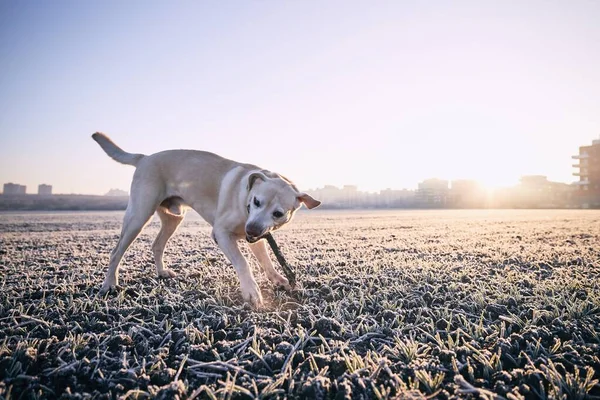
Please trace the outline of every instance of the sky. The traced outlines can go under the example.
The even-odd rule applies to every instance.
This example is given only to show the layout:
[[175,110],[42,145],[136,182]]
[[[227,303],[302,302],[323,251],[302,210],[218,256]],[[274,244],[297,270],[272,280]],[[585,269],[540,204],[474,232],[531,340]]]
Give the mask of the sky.
[[238,161],[252,163],[289,177],[303,190],[324,186],[353,184],[364,190],[415,188],[424,178],[475,179],[491,187],[515,185],[521,175],[540,174],[559,182],[574,182],[571,156],[600,136],[600,1],[374,1],[111,1],[27,1],[3,0],[0,5],[0,181],[26,184],[28,193],[36,193],[38,183],[53,184],[54,193],[104,194],[111,188],[128,190],[134,169],[109,159],[91,138],[92,132],[103,131],[127,151],[146,154],[177,148],[207,150]]

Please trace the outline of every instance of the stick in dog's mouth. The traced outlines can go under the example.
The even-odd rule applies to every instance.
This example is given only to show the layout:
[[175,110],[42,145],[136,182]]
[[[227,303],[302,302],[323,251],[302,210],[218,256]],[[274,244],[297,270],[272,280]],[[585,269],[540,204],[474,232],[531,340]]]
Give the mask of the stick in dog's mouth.
[[273,237],[271,233],[267,233],[267,234],[263,236],[268,242],[283,270],[288,280],[291,287],[294,288],[296,281],[296,277],[295,273],[287,263],[280,250]]

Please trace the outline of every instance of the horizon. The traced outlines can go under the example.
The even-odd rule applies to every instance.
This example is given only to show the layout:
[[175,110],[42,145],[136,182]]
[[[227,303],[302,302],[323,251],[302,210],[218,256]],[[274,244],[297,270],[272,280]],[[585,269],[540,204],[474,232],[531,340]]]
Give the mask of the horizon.
[[[482,190],[490,192],[497,190],[511,189],[521,184],[520,179],[526,177],[543,177],[547,179],[548,177],[544,175],[522,175],[516,183],[510,185],[504,186],[489,187],[476,180],[465,178],[459,178],[452,180],[442,178],[434,177],[425,178],[416,183],[414,187],[410,187],[392,188],[390,187],[378,189],[371,191],[362,189],[356,185],[349,183],[339,185],[325,184],[321,186],[308,188],[304,191],[310,192],[314,192],[332,187],[342,191],[349,187],[356,187],[357,191],[372,194],[381,194],[381,192],[389,190],[398,191],[419,191],[418,185],[426,181],[433,180],[447,181],[449,191],[453,188],[452,182],[471,182],[477,184]],[[123,192],[129,197],[129,190],[120,188],[111,188],[103,194],[91,193],[52,193],[53,196],[67,195],[88,196],[110,196],[119,197],[108,193],[116,191]],[[576,180],[570,183],[553,181],[548,178],[548,183],[555,183],[567,185],[576,185]],[[0,184],[20,184],[17,182],[3,182]],[[36,195],[39,193],[26,192],[25,195]],[[53,185],[46,183],[40,183],[39,185]],[[37,189],[38,185],[32,186]],[[4,194],[2,190],[0,194]],[[30,187],[25,185],[28,189]]]
[[104,131],[126,151],[148,154],[177,147],[211,151],[236,161],[253,163],[289,177],[303,190],[353,183],[363,192],[417,188],[418,182],[436,176],[446,180],[472,179],[490,188],[515,186],[523,175],[543,175],[553,182],[575,183],[571,156],[600,136],[600,52],[596,51],[600,36],[600,3],[587,2],[551,4],[541,1],[486,4],[475,1],[433,4],[382,2],[375,7],[359,2],[333,2],[324,4],[267,2],[235,5],[185,2],[174,5],[156,1],[120,3],[112,0],[100,3],[60,2],[0,3],[0,56],[4,69],[0,82],[0,183],[18,183],[34,189],[41,183],[51,184],[57,193],[104,194],[114,187],[128,192],[134,168],[113,162],[89,137],[95,131]]

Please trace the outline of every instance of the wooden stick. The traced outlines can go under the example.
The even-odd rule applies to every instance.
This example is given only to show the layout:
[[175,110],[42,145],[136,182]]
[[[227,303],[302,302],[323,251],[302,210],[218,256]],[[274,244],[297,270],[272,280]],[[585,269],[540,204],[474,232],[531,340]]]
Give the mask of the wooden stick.
[[296,277],[295,273],[287,263],[281,252],[272,235],[269,232],[265,237],[274,253],[284,272],[292,289],[295,285],[296,281]]

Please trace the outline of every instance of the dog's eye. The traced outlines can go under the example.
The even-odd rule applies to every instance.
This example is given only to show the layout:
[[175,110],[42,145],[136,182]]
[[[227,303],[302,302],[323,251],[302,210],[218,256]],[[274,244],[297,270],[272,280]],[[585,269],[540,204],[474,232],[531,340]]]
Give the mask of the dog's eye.
[[254,196],[253,202],[256,207],[259,208],[261,204],[259,200],[255,197]]
[[275,211],[274,213],[273,211],[273,217],[278,219],[279,218],[283,217],[283,213],[279,211]]
[[248,204],[247,207],[247,212],[250,213],[250,204]]

